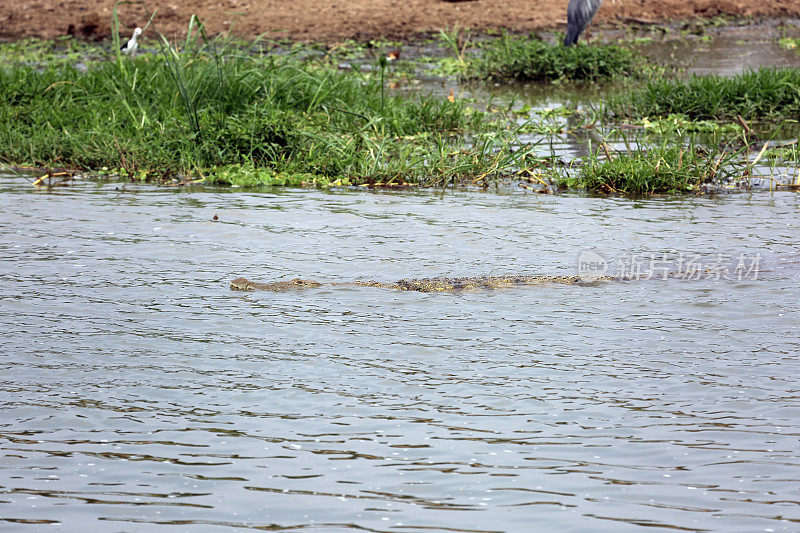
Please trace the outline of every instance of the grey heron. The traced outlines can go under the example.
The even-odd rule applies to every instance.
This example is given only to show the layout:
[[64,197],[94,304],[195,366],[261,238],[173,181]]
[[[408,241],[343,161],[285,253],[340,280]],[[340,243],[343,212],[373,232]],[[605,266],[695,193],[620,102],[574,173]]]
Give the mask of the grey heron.
[[567,11],[567,28],[564,45],[569,46],[576,44],[580,35],[586,28],[597,12],[604,0],[569,0]]
[[132,36],[125,45],[120,48],[122,53],[133,57],[138,49],[138,38],[142,32],[141,28],[137,27],[134,31]]

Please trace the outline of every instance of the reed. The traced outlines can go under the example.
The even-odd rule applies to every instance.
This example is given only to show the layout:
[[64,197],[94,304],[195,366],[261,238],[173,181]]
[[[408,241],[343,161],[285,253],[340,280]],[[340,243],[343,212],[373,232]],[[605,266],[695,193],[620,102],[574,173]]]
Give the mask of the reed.
[[730,77],[714,76],[692,76],[686,80],[676,79],[652,79],[642,87],[609,97],[606,108],[609,115],[616,118],[664,117],[672,114],[681,115],[691,120],[735,120],[738,115],[748,120],[783,120],[800,116],[800,68],[760,68]]

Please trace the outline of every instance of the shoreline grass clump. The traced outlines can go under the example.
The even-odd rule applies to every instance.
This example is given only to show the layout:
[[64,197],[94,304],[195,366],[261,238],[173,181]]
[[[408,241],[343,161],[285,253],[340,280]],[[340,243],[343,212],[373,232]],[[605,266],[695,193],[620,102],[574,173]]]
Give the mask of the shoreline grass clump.
[[614,118],[664,117],[674,114],[684,116],[691,120],[732,120],[739,116],[752,120],[797,118],[800,114],[800,68],[760,68],[730,77],[714,76],[693,76],[686,80],[658,79],[649,81],[642,87],[617,95],[612,95],[607,102],[607,112]]
[[466,61],[466,77],[489,80],[542,81],[566,80],[580,82],[590,82],[620,80],[627,78],[642,78],[647,72],[646,62],[635,52],[625,47],[614,45],[591,46],[582,44],[569,47],[549,44],[533,38],[512,37],[506,35],[481,45],[479,55]]
[[555,183],[560,187],[578,187],[590,192],[605,194],[618,194],[632,196],[642,196],[658,194],[684,194],[698,191],[705,185],[717,186],[740,176],[746,163],[737,163],[737,153],[712,150],[691,143],[674,145],[665,144],[636,149],[625,153],[611,154],[607,148],[596,152],[587,159],[576,176],[558,176]]
[[[224,41],[193,43],[189,37],[182,51],[164,41],[161,54],[94,62],[81,69],[61,64],[36,68],[19,64],[0,66],[0,162],[44,167],[57,166],[84,170],[117,169],[129,177],[166,178],[186,175],[224,182],[333,183],[415,182],[430,185],[511,173],[531,154],[530,150],[514,150],[514,133],[492,126],[483,113],[471,109],[467,101],[430,94],[403,96],[387,94],[379,74],[343,71],[291,57],[264,56],[236,48],[226,49]],[[260,169],[249,177],[235,177],[234,169]]]

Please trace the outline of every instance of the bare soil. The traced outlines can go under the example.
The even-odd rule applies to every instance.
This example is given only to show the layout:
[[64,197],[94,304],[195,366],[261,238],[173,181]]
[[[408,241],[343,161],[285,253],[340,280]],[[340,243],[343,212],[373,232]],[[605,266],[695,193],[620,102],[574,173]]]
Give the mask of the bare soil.
[[[251,39],[268,31],[271,38],[286,38],[294,40],[330,42],[350,38],[362,41],[380,37],[398,40],[407,40],[455,26],[485,30],[504,28],[513,31],[529,31],[561,27],[565,24],[567,0],[333,0],[329,1],[313,0],[149,0],[146,5],[150,11],[157,10],[156,22],[158,30],[171,36],[178,36],[186,30],[191,14],[198,15],[212,35],[233,29],[233,35]],[[110,37],[114,0],[3,0],[0,4],[0,39],[7,40],[28,37],[50,38],[70,34],[98,40]],[[797,18],[800,14],[800,0],[763,0],[756,2],[740,0],[606,0],[594,23],[606,26],[633,22],[658,23],[726,15],[740,17]],[[148,21],[142,4],[119,5],[120,20],[125,34]]]

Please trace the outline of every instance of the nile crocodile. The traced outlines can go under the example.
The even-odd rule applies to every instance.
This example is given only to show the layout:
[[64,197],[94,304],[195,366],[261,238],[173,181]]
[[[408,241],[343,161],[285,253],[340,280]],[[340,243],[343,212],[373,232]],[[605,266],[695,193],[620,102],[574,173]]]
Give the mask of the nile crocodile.
[[578,276],[552,275],[509,275],[502,276],[459,277],[453,278],[442,277],[415,279],[403,279],[393,282],[363,281],[324,283],[296,278],[291,280],[266,283],[253,282],[242,277],[235,279],[230,282],[231,289],[240,291],[261,290],[277,292],[314,288],[323,286],[344,287],[374,287],[405,291],[432,292],[456,292],[474,290],[494,289],[533,284],[582,284],[587,282],[619,280],[623,278],[604,276],[598,277],[588,280]]

